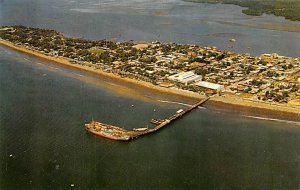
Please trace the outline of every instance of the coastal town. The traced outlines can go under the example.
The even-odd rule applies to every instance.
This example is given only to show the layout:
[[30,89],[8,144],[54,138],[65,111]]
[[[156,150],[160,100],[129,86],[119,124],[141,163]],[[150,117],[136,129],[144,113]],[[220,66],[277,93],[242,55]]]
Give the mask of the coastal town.
[[247,99],[258,102],[281,104],[295,106],[300,106],[300,58],[294,58],[282,56],[275,54],[265,54],[258,56],[252,56],[248,54],[240,54],[232,52],[219,50],[215,47],[202,47],[198,45],[153,42],[149,43],[143,42],[138,43],[133,41],[125,42],[119,42],[104,40],[87,40],[79,38],[67,38],[61,33],[52,30],[32,28],[21,26],[2,26],[0,29],[0,36],[1,40],[50,56],[62,58],[66,59],[73,64],[77,64],[85,66],[123,77],[130,78],[151,83],[164,88],[176,88],[191,91],[202,95],[217,96],[235,95]]

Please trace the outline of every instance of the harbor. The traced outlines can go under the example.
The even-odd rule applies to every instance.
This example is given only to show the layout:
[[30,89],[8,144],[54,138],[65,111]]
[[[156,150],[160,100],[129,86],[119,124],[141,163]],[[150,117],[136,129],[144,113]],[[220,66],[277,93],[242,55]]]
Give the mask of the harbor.
[[206,98],[201,100],[201,101],[186,109],[181,109],[179,110],[173,115],[168,118],[164,119],[152,119],[151,122],[152,123],[156,125],[154,128],[134,128],[133,130],[129,131],[126,130],[122,128],[106,124],[92,120],[89,124],[85,124],[85,129],[89,132],[93,134],[114,140],[127,141],[137,138],[141,136],[156,132],[171,123],[178,119],[179,119],[188,113],[202,105],[209,100],[210,97],[206,97]]

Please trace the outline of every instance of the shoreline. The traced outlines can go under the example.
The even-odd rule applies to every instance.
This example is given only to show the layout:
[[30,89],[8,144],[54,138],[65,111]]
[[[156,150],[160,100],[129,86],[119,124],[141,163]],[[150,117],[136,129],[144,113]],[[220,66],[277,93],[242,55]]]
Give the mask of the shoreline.
[[[165,88],[154,85],[150,83],[134,79],[122,77],[115,74],[106,72],[99,69],[95,69],[91,67],[77,64],[73,64],[68,60],[64,58],[59,57],[55,57],[43,54],[39,52],[28,49],[26,47],[20,46],[15,45],[10,42],[0,39],[0,45],[3,47],[9,48],[17,51],[23,53],[43,59],[49,61],[54,62],[62,66],[75,69],[93,74],[97,76],[101,76],[109,79],[110,80],[116,81],[125,85],[137,87],[136,90],[146,90],[155,92],[163,94],[170,97],[176,95],[176,99],[180,99],[198,101],[201,99],[205,98],[205,96],[189,91],[185,90],[170,88]],[[216,108],[220,107],[222,109],[226,110],[231,107],[233,110],[229,109],[234,112],[256,114],[273,117],[283,119],[287,119],[295,121],[300,121],[300,109],[296,107],[291,107],[283,105],[263,103],[264,102],[255,102],[248,100],[243,99],[234,95],[228,95],[224,96],[215,96],[210,99],[207,104]]]
[[[187,2],[198,3],[216,4],[231,5],[235,5],[245,9],[240,12],[243,14],[250,16],[261,16],[264,14],[270,14],[276,17],[282,17],[287,20],[294,22],[299,22],[300,20],[300,19],[299,15],[292,15],[287,14],[286,10],[286,6],[278,5],[277,9],[281,9],[282,12],[276,12],[276,9],[272,8],[271,7],[275,6],[271,3],[272,4],[259,4],[258,2],[258,6],[253,6],[249,5],[249,2],[239,2],[227,0],[217,0],[213,1],[209,0],[198,0],[200,1],[194,0],[183,0]],[[296,8],[297,4],[297,1],[290,1],[289,3],[295,6],[295,8],[289,11],[293,11],[297,12],[299,10]]]

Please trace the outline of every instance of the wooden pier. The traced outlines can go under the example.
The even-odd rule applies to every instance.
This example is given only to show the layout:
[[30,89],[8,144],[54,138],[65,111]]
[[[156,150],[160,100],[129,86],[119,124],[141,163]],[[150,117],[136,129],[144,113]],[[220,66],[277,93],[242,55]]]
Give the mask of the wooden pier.
[[130,131],[125,130],[125,129],[110,125],[98,122],[92,120],[89,124],[85,124],[85,128],[88,132],[111,139],[115,140],[128,141],[135,138],[155,132],[159,130],[174,121],[182,117],[186,114],[197,108],[209,100],[209,97],[208,97],[188,108],[179,110],[173,115],[169,118],[165,119],[152,120],[152,123],[154,123],[157,125],[153,128],[142,128],[134,129]]
[[190,107],[179,112],[176,112],[175,114],[168,118],[163,120],[163,122],[162,122],[153,128],[145,130],[146,131],[128,131],[127,134],[131,139],[136,138],[140,136],[155,132],[159,130],[174,121],[180,118],[186,114],[197,108],[203,104],[210,99],[208,98],[210,97],[206,97],[206,98],[197,103]]

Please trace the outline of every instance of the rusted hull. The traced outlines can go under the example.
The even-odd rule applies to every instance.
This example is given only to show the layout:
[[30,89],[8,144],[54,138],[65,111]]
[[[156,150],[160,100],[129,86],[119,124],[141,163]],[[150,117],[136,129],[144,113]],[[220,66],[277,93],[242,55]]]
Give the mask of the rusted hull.
[[86,131],[97,136],[100,136],[111,140],[124,141],[129,141],[130,139],[131,138],[126,139],[124,138],[120,138],[111,136],[105,135],[104,134],[93,131],[86,128]]

